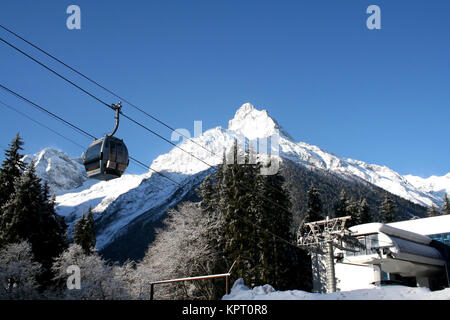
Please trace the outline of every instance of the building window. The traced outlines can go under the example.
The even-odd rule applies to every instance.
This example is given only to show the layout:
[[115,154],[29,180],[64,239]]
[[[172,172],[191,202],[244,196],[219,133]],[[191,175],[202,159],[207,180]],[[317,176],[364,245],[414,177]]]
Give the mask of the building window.
[[386,272],[381,270],[381,279],[379,280],[383,281],[390,280],[390,278],[389,273]]
[[450,246],[450,233],[441,233],[443,234],[439,234],[429,235],[430,238],[434,240],[438,241]]
[[379,234],[368,234],[370,235],[359,236],[357,237],[358,241],[366,248],[352,248],[357,252],[347,251],[346,254],[348,256],[370,255],[377,253],[377,249],[379,248],[378,235]]

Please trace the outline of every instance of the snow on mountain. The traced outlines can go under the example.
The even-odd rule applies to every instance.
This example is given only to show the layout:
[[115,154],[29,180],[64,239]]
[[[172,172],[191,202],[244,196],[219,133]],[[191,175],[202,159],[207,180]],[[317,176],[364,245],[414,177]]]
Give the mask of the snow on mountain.
[[288,139],[292,139],[292,137],[272,118],[268,115],[267,110],[258,110],[250,103],[244,103],[237,111],[233,119],[228,122],[228,129],[242,135],[251,140],[258,138],[262,138],[269,137],[277,133],[277,130]]
[[[307,143],[297,142],[273,119],[269,116],[266,110],[258,110],[249,102],[238,109],[233,119],[229,121],[227,130],[221,127],[213,128],[192,139],[195,143],[187,139],[178,146],[186,151],[193,154],[196,158],[177,148],[157,157],[151,165],[152,169],[159,171],[178,182],[179,186],[151,171],[142,175],[125,175],[118,179],[100,182],[86,179],[80,160],[71,159],[61,151],[46,149],[35,155],[25,157],[26,161],[35,160],[38,175],[50,183],[52,190],[59,193],[56,199],[58,213],[64,215],[70,224],[91,206],[99,223],[97,246],[100,250],[129,228],[134,223],[140,223],[143,216],[153,221],[162,215],[167,209],[182,199],[204,176],[210,167],[221,163],[224,151],[230,149],[235,139],[247,141],[270,138],[270,151],[273,157],[281,160],[288,159],[300,165],[319,171],[329,171],[345,179],[366,181],[413,202],[427,206],[433,204],[440,206],[442,199],[439,192],[444,189],[448,191],[450,187],[450,174],[443,177],[425,179],[409,176],[403,176],[384,166],[374,165],[351,159],[342,158]],[[278,146],[271,142],[279,132]]]
[[88,181],[78,188],[69,191],[56,197],[56,202],[58,213],[66,217],[70,222],[79,216],[79,211],[87,212],[90,206],[92,207],[94,213],[102,213],[113,202],[121,195],[136,187],[141,183],[145,176],[146,175],[130,175],[126,174],[117,179],[109,181],[104,181],[90,180]]
[[349,163],[350,167],[355,166],[356,168],[350,168],[351,173],[377,186],[403,198],[423,206],[429,206],[433,205],[441,206],[443,198],[433,193],[431,193],[420,188],[402,175],[385,166],[381,166],[373,164],[367,164],[363,162],[351,159],[346,159],[347,163]]
[[[95,217],[98,231],[97,238],[97,248],[100,250],[116,237],[126,230],[127,226],[136,218],[152,209],[157,208],[165,204],[169,198],[173,197],[180,188],[176,185],[157,174],[149,173],[139,175],[132,175],[126,174],[119,178],[108,181],[102,181],[90,180],[85,182],[81,187],[56,196],[56,209],[59,215],[64,216],[69,225],[69,233],[72,231],[73,223],[84,213],[91,207]],[[161,210],[155,213],[154,219],[157,219],[165,210]],[[181,191],[179,196],[183,196],[183,191]],[[183,180],[179,178],[180,184]],[[175,176],[170,177],[175,180]],[[165,174],[170,176],[169,172]],[[189,186],[185,189],[190,189]]]
[[422,191],[426,193],[432,194],[441,199],[444,197],[445,193],[450,194],[450,173],[443,176],[432,176],[428,178],[424,178],[416,176],[410,175],[405,175],[404,178],[417,188]]
[[34,162],[36,173],[42,180],[47,182],[52,193],[59,193],[79,187],[87,180],[84,167],[82,164],[81,158],[75,159],[71,159],[65,152],[50,148],[46,148],[38,153],[24,156],[23,161],[27,164]]
[[[244,136],[250,140],[272,137],[279,132],[279,150],[271,150],[273,154],[278,154],[281,159],[288,159],[300,165],[315,169],[331,171],[347,179],[361,179],[386,190],[394,194],[418,204],[425,206],[435,205],[440,207],[443,197],[425,188],[418,187],[412,180],[399,174],[388,167],[365,163],[361,161],[339,157],[320,148],[303,142],[296,142],[278,123],[269,116],[266,110],[257,110],[251,103],[247,103],[238,109],[233,119],[229,121],[228,130],[218,127],[207,131],[202,135],[193,139],[197,143],[212,151],[214,154],[204,150],[190,141],[183,142],[181,147],[211,165],[218,165],[222,160],[223,150],[231,147],[235,138],[240,138]],[[208,168],[205,164],[178,149],[174,149],[168,153],[157,158],[151,166],[158,170],[164,170],[190,174],[199,172]],[[441,184],[450,189],[450,181],[442,179]]]
[[154,211],[149,220],[156,220],[169,208],[176,204],[195,184],[201,181],[197,175],[185,175],[166,172],[162,173],[180,184],[180,186],[153,172],[140,175],[133,175],[125,174],[119,178],[108,181],[87,180],[82,186],[58,195],[56,199],[56,211],[65,218],[69,226],[69,235],[72,230],[76,220],[91,207],[96,220],[97,230],[97,248],[101,250],[118,236],[127,231],[127,229],[134,220],[149,212]]
[[65,216],[69,223],[76,221],[83,212],[87,212],[88,208],[92,207],[100,232],[97,236],[97,248],[101,249],[112,240],[135,218],[165,201],[176,189],[173,184],[171,185],[160,180],[164,178],[153,176],[152,174],[134,175],[126,175],[110,181],[91,182],[76,190],[57,197],[56,201],[58,213]]
[[[69,234],[73,227],[73,223],[80,217],[83,212],[87,212],[91,206],[95,215],[98,219],[102,214],[117,198],[133,189],[138,187],[143,180],[149,178],[152,174],[134,175],[123,175],[121,178],[110,181],[98,181],[87,178],[81,158],[71,159],[65,152],[51,148],[47,148],[36,154],[24,156],[23,161],[28,164],[33,161],[38,176],[49,185],[51,192],[56,194],[56,209],[59,214],[64,216],[69,225]],[[98,244],[100,249],[102,245],[101,235]],[[117,216],[114,222],[121,223],[120,219]],[[127,214],[128,221],[133,215]],[[125,226],[127,221],[126,221],[122,221]]]
[[416,179],[411,176],[402,176],[388,167],[365,163],[361,161],[339,157],[323,150],[318,147],[302,142],[295,142],[289,134],[274,120],[268,115],[266,110],[261,111],[257,110],[251,104],[246,103],[237,111],[235,116],[229,123],[228,129],[244,135],[250,139],[261,138],[275,134],[278,129],[280,133],[280,153],[281,158],[286,158],[303,165],[317,169],[329,170],[344,177],[357,177],[401,197],[421,205],[430,206],[433,204],[440,206],[442,203],[443,190],[450,191],[450,172],[447,176],[441,177],[433,177],[426,179],[421,183]]

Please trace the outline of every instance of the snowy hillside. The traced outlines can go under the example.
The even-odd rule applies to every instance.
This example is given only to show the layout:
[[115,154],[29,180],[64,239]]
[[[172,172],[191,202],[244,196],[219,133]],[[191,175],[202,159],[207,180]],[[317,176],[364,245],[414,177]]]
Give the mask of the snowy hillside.
[[424,178],[411,175],[406,175],[405,177],[411,184],[415,186],[420,190],[427,193],[435,195],[440,198],[443,198],[445,193],[450,194],[450,173],[443,176],[432,176],[428,178]]
[[[431,192],[414,181],[407,178],[384,166],[374,165],[351,159],[341,158],[318,147],[302,142],[295,142],[291,136],[273,119],[269,116],[266,110],[257,110],[252,104],[246,103],[238,109],[233,119],[229,121],[228,130],[219,127],[206,131],[202,136],[193,139],[198,143],[212,151],[215,155],[211,154],[189,141],[184,142],[181,147],[208,163],[215,166],[222,161],[223,150],[231,148],[234,138],[244,136],[250,140],[272,136],[278,131],[280,135],[279,143],[280,147],[279,156],[310,168],[331,171],[347,179],[361,179],[384,189],[403,198],[424,206],[430,206],[434,203],[437,207],[442,204],[442,196]],[[187,174],[197,173],[209,167],[178,149],[173,149],[172,151],[157,158],[152,165],[155,169],[172,171]],[[450,179],[441,182],[450,190]],[[278,150],[272,149],[272,154],[277,154]]]
[[82,164],[81,158],[75,159],[71,159],[65,152],[50,148],[46,148],[41,151],[33,155],[28,155],[24,156],[23,161],[28,164],[33,160],[37,175],[42,179],[47,182],[52,193],[58,194],[82,186],[87,179],[84,167]]
[[92,207],[97,227],[97,247],[100,251],[115,238],[125,232],[134,220],[154,209],[159,208],[149,220],[155,220],[169,208],[176,204],[179,199],[192,188],[191,182],[199,183],[194,175],[185,181],[179,176],[172,175],[173,180],[177,179],[184,188],[178,186],[156,174],[149,173],[141,175],[124,175],[120,178],[109,181],[89,181],[79,188],[56,197],[56,209],[58,213],[66,217],[70,229],[83,212]]
[[370,289],[365,289],[349,291],[344,291],[326,294],[312,293],[298,290],[284,291],[276,291],[271,285],[258,286],[252,289],[245,286],[242,278],[236,280],[229,295],[226,295],[221,299],[226,300],[450,300],[450,288],[433,292],[426,288],[398,286],[375,287]]
[[230,149],[235,139],[260,140],[267,137],[274,139],[274,134],[279,133],[279,151],[272,139],[270,145],[272,156],[280,160],[287,159],[299,165],[321,172],[331,172],[346,180],[355,181],[366,181],[399,196],[418,204],[427,206],[434,204],[440,207],[442,199],[439,188],[450,190],[450,174],[440,179],[422,180],[409,176],[405,177],[386,167],[338,157],[315,146],[302,142],[297,142],[273,119],[269,116],[266,110],[258,110],[248,102],[238,109],[233,119],[229,120],[228,129],[217,127],[209,130],[194,139],[197,144],[187,140],[179,146],[205,162],[200,161],[177,148],[156,158],[150,167],[167,175],[172,179],[180,183],[181,187],[162,177],[151,172],[141,175],[125,175],[121,178],[102,182],[87,179],[79,159],[71,159],[63,152],[47,148],[35,155],[25,157],[26,161],[35,160],[38,175],[49,183],[53,191],[57,193],[57,211],[64,216],[70,224],[92,205],[98,225],[97,248],[102,249],[120,236],[135,227],[142,231],[142,226],[157,219],[170,207],[177,204],[184,197],[191,192],[210,168],[207,164],[214,166],[222,162],[223,151]]
[[[109,182],[105,181],[97,182],[99,181],[91,180],[87,181],[80,187],[60,195],[56,197],[56,209],[59,214],[64,216],[69,225],[69,235],[72,229],[74,223],[80,216],[83,212],[86,213],[90,206],[93,210],[93,214],[97,217],[103,213],[119,196],[138,186],[144,178],[144,176],[124,175],[120,178]],[[100,246],[97,247],[101,248],[101,240],[97,242]]]

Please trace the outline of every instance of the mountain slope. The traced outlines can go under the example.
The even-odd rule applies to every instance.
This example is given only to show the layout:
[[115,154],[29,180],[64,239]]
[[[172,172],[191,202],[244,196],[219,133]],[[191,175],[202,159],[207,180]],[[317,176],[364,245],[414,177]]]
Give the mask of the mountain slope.
[[438,176],[432,176],[428,178],[424,178],[412,175],[408,175],[404,176],[406,180],[420,190],[426,193],[434,195],[440,199],[444,197],[445,193],[450,194],[450,173],[440,177]]
[[[224,149],[230,148],[235,138],[241,139],[244,137],[250,140],[272,137],[279,131],[279,150],[271,149],[272,154],[278,155],[283,159],[287,159],[306,167],[331,171],[346,179],[361,179],[417,204],[427,206],[434,204],[438,206],[442,203],[442,198],[415,185],[405,177],[386,167],[372,164],[367,164],[361,161],[351,159],[341,158],[318,147],[302,142],[296,142],[276,121],[271,118],[265,110],[259,111],[252,105],[246,102],[236,113],[234,118],[229,121],[228,130],[218,127],[207,131],[202,135],[193,140],[214,152],[215,156],[211,154],[189,141],[184,142],[181,147],[210,164],[215,165],[221,162]],[[152,167],[158,170],[171,170],[189,174],[196,173],[209,167],[177,149],[159,157],[153,162]],[[450,181],[447,186],[450,190]]]
[[84,167],[82,164],[81,158],[75,159],[71,159],[65,152],[50,148],[46,148],[38,153],[24,156],[23,161],[27,164],[34,162],[36,173],[39,177],[48,183],[51,192],[58,194],[81,186],[86,182],[87,178]]
[[[57,212],[63,215],[71,226],[76,219],[91,206],[95,215],[97,230],[97,247],[110,255],[113,259],[120,259],[126,254],[137,258],[152,239],[155,228],[163,217],[167,209],[186,199],[195,199],[195,189],[207,173],[212,171],[221,162],[224,151],[229,150],[236,138],[246,146],[259,138],[259,147],[264,146],[263,142],[268,138],[267,145],[273,159],[279,159],[283,169],[289,168],[301,171],[295,184],[303,184],[306,189],[307,183],[301,180],[322,184],[325,189],[339,192],[341,187],[349,191],[356,198],[364,194],[371,194],[369,201],[375,211],[385,190],[397,196],[396,200],[400,207],[400,214],[406,218],[415,215],[424,215],[424,207],[433,204],[439,206],[441,199],[439,194],[431,192],[412,178],[404,177],[389,168],[340,157],[303,142],[297,142],[264,110],[258,110],[248,102],[238,109],[233,119],[229,121],[228,129],[217,127],[209,130],[194,139],[197,144],[186,140],[179,146],[203,161],[197,159],[177,148],[157,157],[151,165],[152,169],[160,171],[179,183],[181,187],[162,177],[151,172],[141,175],[125,175],[120,178],[105,182],[87,180],[79,160],[70,158],[64,154],[45,148],[44,156],[34,155],[35,165],[40,168],[37,173],[50,183],[57,196]],[[297,190],[297,198],[302,199],[303,188]],[[299,199],[296,210],[301,211],[302,204]]]

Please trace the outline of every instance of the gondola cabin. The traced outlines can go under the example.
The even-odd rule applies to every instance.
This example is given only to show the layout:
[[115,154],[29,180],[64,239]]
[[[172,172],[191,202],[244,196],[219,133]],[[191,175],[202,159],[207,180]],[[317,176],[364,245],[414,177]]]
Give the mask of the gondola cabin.
[[108,135],[100,139],[93,141],[85,153],[83,161],[87,175],[90,178],[107,181],[112,179],[119,178],[125,171],[129,163],[129,157],[127,148],[123,141],[113,136],[108,136]]

